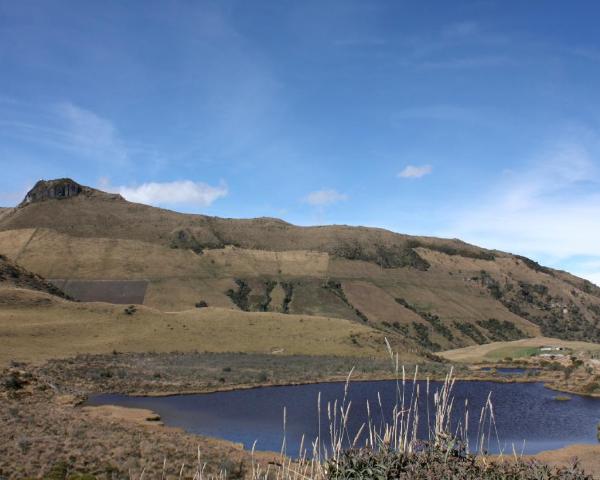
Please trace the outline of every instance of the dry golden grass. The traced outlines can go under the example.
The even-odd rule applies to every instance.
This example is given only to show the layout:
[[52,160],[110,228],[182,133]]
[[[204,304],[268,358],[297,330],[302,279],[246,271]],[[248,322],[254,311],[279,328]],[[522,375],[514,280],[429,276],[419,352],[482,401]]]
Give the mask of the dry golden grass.
[[[240,352],[319,355],[378,356],[384,353],[384,334],[368,326],[342,319],[272,313],[245,312],[219,308],[205,308],[167,314],[141,305],[133,315],[126,315],[123,306],[99,303],[76,303],[61,300],[46,294],[18,289],[0,289],[0,363],[12,360],[36,361],[54,358],[64,358],[80,353],[109,353],[114,350],[132,352],[206,351],[211,352]],[[406,353],[407,360],[415,360],[415,356]]]
[[18,259],[19,255],[36,230],[35,228],[26,228],[28,229],[23,229],[4,231],[0,231],[0,237],[1,253],[14,260]]

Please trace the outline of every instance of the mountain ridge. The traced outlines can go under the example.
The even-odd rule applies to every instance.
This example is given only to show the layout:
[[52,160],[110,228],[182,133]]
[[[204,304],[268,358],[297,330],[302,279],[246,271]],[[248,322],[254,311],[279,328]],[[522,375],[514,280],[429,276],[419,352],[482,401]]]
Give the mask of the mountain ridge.
[[600,341],[600,289],[591,283],[565,272],[544,267],[525,257],[478,247],[459,240],[405,235],[378,228],[336,225],[308,227],[296,226],[274,218],[232,219],[180,213],[127,201],[121,197],[80,186],[74,195],[58,196],[41,192],[37,201],[28,201],[0,217],[0,252],[35,272],[74,292],[87,291],[87,299],[100,282],[144,282],[143,304],[164,311],[184,310],[203,304],[236,310],[288,313],[342,318],[369,325],[401,343],[427,352],[513,338],[543,335],[576,340]]

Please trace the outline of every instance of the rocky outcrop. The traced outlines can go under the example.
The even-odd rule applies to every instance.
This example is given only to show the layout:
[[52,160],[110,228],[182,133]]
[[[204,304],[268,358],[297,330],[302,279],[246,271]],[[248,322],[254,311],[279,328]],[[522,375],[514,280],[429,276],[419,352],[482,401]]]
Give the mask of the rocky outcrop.
[[83,186],[68,178],[51,180],[40,180],[35,185],[26,195],[23,201],[19,206],[20,207],[33,203],[54,199],[65,199],[81,195],[90,196],[102,196],[107,198],[122,199],[121,195],[105,193],[89,187]]

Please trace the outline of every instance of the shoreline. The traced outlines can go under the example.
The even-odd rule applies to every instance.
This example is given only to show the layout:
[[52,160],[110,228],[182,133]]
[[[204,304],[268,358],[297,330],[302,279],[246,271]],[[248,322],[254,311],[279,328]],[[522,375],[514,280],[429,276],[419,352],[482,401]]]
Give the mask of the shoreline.
[[[134,397],[165,397],[185,395],[198,395],[249,390],[273,387],[287,387],[307,385],[341,383],[346,383],[348,377],[339,376],[324,379],[280,382],[276,383],[260,383],[214,386],[190,390],[152,391],[134,391],[126,393],[119,391],[98,391],[87,394],[86,396],[119,394]],[[536,378],[524,376],[524,378],[489,376],[462,376],[457,374],[454,380],[464,382],[518,383],[542,383],[547,389],[587,397],[600,398],[600,395],[592,394],[585,394],[555,386],[550,383],[548,378]],[[349,378],[351,383],[358,382],[381,382],[398,380],[394,375],[383,376]],[[444,376],[435,376],[423,377],[418,375],[415,380],[419,381],[444,382]],[[406,378],[406,382],[411,382],[415,379],[414,375]]]

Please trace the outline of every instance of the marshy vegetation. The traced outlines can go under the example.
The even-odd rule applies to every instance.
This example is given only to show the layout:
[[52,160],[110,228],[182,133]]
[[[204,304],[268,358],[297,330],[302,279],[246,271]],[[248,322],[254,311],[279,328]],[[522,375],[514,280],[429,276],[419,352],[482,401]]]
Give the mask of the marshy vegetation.
[[[262,452],[237,451],[223,447],[216,450],[203,438],[166,431],[146,431],[123,424],[118,426],[102,425],[85,418],[75,421],[77,408],[65,412],[44,398],[44,409],[32,402],[30,411],[9,413],[7,425],[29,425],[19,429],[23,447],[29,452],[37,451],[34,433],[42,424],[47,441],[51,432],[60,437],[62,431],[68,432],[70,448],[79,448],[71,457],[56,453],[55,468],[37,466],[46,475],[62,473],[60,479],[74,479],[86,472],[86,479],[123,478],[159,478],[163,467],[162,478],[229,479],[238,478],[296,480],[311,478],[317,480],[340,479],[451,478],[580,480],[592,479],[576,467],[552,468],[511,456],[501,458],[485,456],[490,443],[496,440],[493,405],[488,401],[484,410],[471,412],[453,399],[454,377],[445,365],[428,365],[424,368],[401,367],[397,356],[393,356],[393,371],[389,367],[389,360],[330,357],[182,353],[168,354],[123,354],[116,352],[112,355],[83,356],[66,361],[53,361],[38,367],[14,366],[28,375],[17,375],[4,386],[16,395],[37,378],[55,385],[40,390],[40,395],[55,395],[54,388],[61,392],[121,391],[126,392],[168,392],[176,386],[177,390],[222,388],[227,386],[277,384],[292,378],[307,381],[318,371],[323,378],[345,375],[347,392],[352,380],[361,377],[351,370],[354,363],[361,372],[370,371],[381,377],[386,371],[395,381],[395,404],[377,402],[368,406],[370,417],[357,431],[351,423],[359,408],[346,395],[338,401],[315,406],[325,418],[318,437],[306,441],[299,458],[288,457],[286,438],[278,457],[267,459]],[[108,464],[106,450],[101,465],[81,449],[83,445],[95,445],[92,456],[98,451],[99,438],[106,449],[120,440],[131,444]],[[467,431],[469,413],[473,415],[479,430],[474,441]],[[442,384],[415,382],[416,376],[446,378]],[[194,440],[200,446],[201,455],[197,462],[191,461]],[[431,406],[431,414],[422,415],[422,405]],[[424,424],[428,434],[417,436],[417,430]],[[387,421],[381,421],[378,411],[385,409]],[[160,455],[161,447],[167,460],[164,467]],[[23,424],[30,414],[33,424]],[[286,437],[285,422],[281,436]],[[414,368],[415,376],[406,375]],[[144,448],[136,450],[139,441]]]

